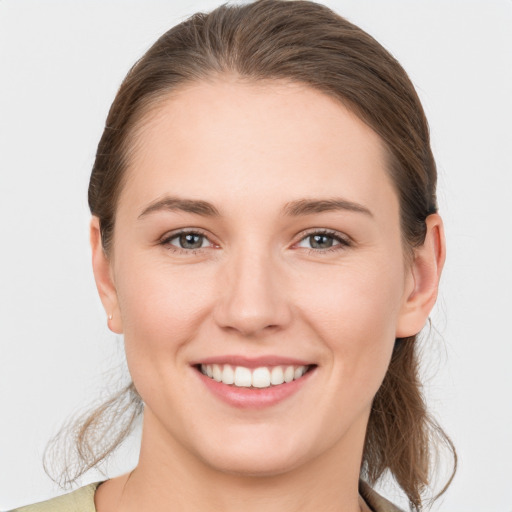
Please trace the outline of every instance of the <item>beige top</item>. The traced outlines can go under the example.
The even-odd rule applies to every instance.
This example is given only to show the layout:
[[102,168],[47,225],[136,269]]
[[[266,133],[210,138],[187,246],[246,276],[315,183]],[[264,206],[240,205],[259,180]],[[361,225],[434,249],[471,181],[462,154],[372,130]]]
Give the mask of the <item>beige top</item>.
[[96,482],[80,488],[70,493],[42,502],[22,507],[15,509],[10,512],[96,512],[94,501],[94,496],[96,489],[101,482]]
[[[96,512],[94,501],[94,496],[96,489],[101,482],[96,482],[80,488],[70,493],[39,503],[14,509],[12,512]],[[403,512],[370,488],[364,481],[360,481],[359,491],[361,496],[364,500],[361,504],[363,508],[363,512]]]

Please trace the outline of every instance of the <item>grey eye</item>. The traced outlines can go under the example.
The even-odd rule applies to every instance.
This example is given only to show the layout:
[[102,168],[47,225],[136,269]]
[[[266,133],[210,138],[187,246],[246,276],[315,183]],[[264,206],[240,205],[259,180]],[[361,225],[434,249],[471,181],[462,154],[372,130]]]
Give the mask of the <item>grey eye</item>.
[[333,236],[328,235],[324,234],[315,234],[308,237],[310,244],[311,248],[316,249],[326,249],[332,247],[334,244],[334,240]]
[[[182,233],[173,238],[171,243],[178,246],[183,249],[197,249],[203,247],[207,238],[203,235],[195,233]],[[173,242],[177,241],[177,243],[173,243]]]
[[310,249],[314,249],[318,250],[325,249],[329,249],[337,245],[339,245],[343,242],[337,237],[328,233],[320,233],[311,234],[305,237],[299,242],[298,246]]

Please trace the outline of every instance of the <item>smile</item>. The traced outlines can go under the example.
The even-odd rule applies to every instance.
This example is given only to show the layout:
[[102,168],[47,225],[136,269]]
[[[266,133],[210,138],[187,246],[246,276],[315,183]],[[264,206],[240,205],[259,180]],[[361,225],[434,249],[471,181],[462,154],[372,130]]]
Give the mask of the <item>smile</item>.
[[218,382],[235,387],[244,388],[268,388],[272,386],[277,386],[300,379],[308,372],[310,366],[306,365],[294,366],[296,365],[276,366],[263,366],[251,369],[243,366],[233,366],[229,364],[202,364],[198,366],[202,374]]

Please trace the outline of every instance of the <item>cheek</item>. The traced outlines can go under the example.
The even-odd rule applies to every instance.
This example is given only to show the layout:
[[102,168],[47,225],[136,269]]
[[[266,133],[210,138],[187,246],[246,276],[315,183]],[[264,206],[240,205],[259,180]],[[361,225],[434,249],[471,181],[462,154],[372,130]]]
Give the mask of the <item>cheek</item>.
[[329,360],[328,364],[332,364],[334,374],[345,381],[365,383],[376,392],[386,372],[394,345],[397,321],[402,301],[404,286],[404,273],[400,258],[376,258],[373,264],[351,265],[316,274],[315,286],[308,286],[308,290],[315,290],[304,302],[301,308],[310,325],[316,332],[326,347]]
[[212,284],[205,271],[198,266],[192,269],[185,266],[172,266],[160,261],[151,262],[141,261],[123,261],[119,269],[122,286],[117,289],[122,318],[127,358],[139,362],[143,360],[161,360],[161,356],[176,358],[180,355],[179,349],[184,344],[194,338],[209,308],[212,298]]

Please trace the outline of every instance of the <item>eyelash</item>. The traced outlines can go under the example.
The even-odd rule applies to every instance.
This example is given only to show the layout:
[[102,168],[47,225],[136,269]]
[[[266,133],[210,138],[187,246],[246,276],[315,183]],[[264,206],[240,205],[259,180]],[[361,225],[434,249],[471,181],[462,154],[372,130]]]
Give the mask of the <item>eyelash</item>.
[[175,246],[171,244],[171,241],[178,238],[182,235],[196,235],[204,238],[209,240],[208,236],[204,233],[199,230],[194,230],[184,229],[163,237],[159,243],[167,249],[175,253],[178,253],[190,255],[194,255],[200,252],[204,248],[190,249],[186,249]]
[[347,249],[353,245],[351,240],[346,236],[341,235],[339,232],[331,230],[323,229],[314,229],[305,233],[301,238],[295,245],[296,245],[304,240],[316,235],[325,236],[332,238],[335,241],[339,243],[333,246],[326,249],[304,248],[308,254],[321,255],[331,254],[331,253]]
[[[353,245],[352,241],[347,237],[342,235],[336,231],[324,229],[313,229],[303,234],[299,241],[294,244],[295,246],[308,238],[317,235],[326,236],[331,238],[338,243],[326,249],[302,248],[309,254],[322,255],[346,249]],[[203,247],[195,249],[185,249],[172,245],[171,242],[182,235],[194,235],[203,237],[207,240],[209,240],[208,236],[199,230],[192,230],[184,229],[164,237],[159,243],[167,249],[175,253],[179,253],[189,255],[193,255],[197,254],[204,249]]]

